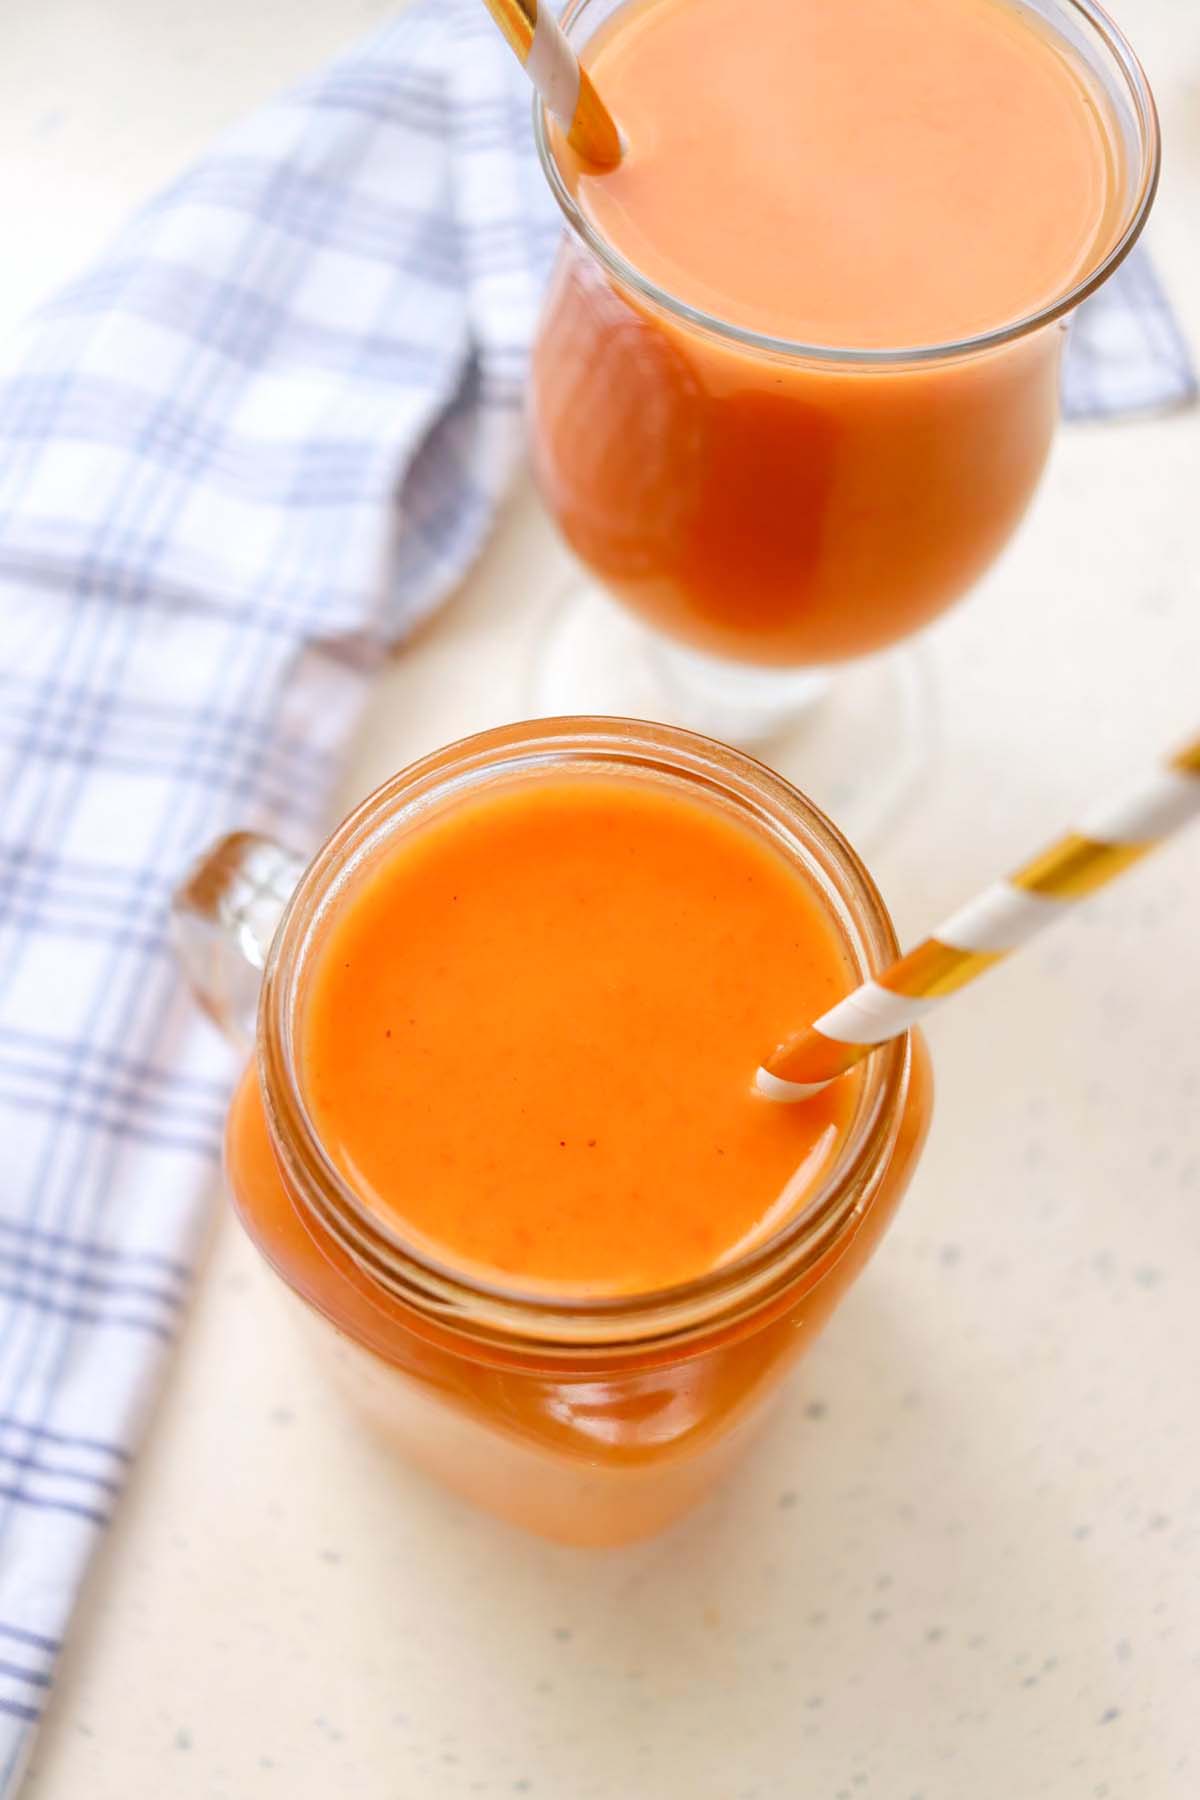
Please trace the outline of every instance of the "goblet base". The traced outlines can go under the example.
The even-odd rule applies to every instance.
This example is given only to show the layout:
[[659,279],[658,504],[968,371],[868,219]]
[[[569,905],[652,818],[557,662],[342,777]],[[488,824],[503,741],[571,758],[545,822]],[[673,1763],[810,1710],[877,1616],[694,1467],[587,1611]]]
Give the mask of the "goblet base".
[[934,760],[938,737],[938,699],[930,651],[919,642],[829,668],[781,670],[736,663],[680,647],[640,622],[584,577],[571,581],[546,625],[531,667],[527,699],[530,715],[595,714],[647,719],[682,726],[753,752],[813,799],[860,849],[877,841],[917,794]]

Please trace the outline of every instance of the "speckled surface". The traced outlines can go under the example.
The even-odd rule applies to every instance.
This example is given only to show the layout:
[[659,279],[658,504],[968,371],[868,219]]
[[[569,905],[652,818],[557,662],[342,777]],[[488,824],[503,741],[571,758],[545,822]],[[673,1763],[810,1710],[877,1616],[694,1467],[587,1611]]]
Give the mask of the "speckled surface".
[[[31,1800],[177,1799],[416,1800],[521,1794],[562,1800],[1188,1800],[1200,1791],[1200,1451],[1196,1425],[1200,1268],[1200,835],[1177,845],[937,1019],[932,1031],[940,1098],[932,1145],[890,1241],[802,1371],[759,1451],[710,1506],[670,1536],[630,1551],[579,1555],[524,1540],[474,1514],[393,1463],[336,1411],[251,1252],[223,1217],[164,1399],[81,1614],[27,1790]],[[1024,536],[969,604],[930,637],[944,698],[945,752],[922,805],[873,860],[902,931],[912,933],[1050,832],[1102,781],[1195,723],[1200,664],[1200,417],[1067,432]],[[1,302],[6,313],[69,270],[121,211],[228,116],[328,51],[373,14],[337,0],[182,8],[48,0],[0,22],[0,222],[24,254]],[[521,650],[562,569],[529,494],[519,496],[472,588],[387,678],[357,751],[346,802],[420,748],[519,709]],[[1145,53],[1162,102],[1169,164],[1153,244],[1194,343],[1200,336],[1200,15],[1175,0],[1126,0],[1121,19]]]

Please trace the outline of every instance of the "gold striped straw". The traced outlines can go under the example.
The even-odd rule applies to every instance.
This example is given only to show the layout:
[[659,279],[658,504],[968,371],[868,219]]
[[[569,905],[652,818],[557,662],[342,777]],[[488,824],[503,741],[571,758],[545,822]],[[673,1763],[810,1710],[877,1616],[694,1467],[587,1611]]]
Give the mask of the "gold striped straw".
[[1110,882],[1200,812],[1200,736],[1143,779],[1085,816],[1078,826],[1003,881],[991,884],[879,977],[867,981],[804,1030],[778,1047],[756,1074],[757,1091],[775,1101],[798,1101],[818,1092],[882,1044],[909,1029],[947,995],[968,984],[1065,913],[1074,904]]
[[548,0],[484,0],[487,7],[522,64],[546,106],[560,124],[573,148],[586,160],[603,169],[619,162],[623,147],[617,127],[562,30]]

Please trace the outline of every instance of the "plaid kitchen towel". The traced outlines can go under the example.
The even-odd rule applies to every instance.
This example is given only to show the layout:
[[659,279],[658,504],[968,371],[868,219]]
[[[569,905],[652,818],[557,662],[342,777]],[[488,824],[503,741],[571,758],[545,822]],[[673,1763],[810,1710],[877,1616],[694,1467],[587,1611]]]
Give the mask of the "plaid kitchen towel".
[[[317,837],[336,757],[372,666],[456,582],[478,550],[518,454],[521,391],[537,300],[557,228],[530,146],[528,88],[477,0],[426,2],[237,131],[135,218],[101,263],[37,314],[0,370],[0,1792],[10,1791],[43,1705],[82,1571],[117,1498],[183,1304],[213,1174],[233,1060],[184,993],[164,932],[169,889],[200,846],[234,825],[267,828],[301,844]],[[1087,412],[1184,397],[1191,375],[1172,323],[1143,264],[1081,331],[1067,396]]]
[[100,264],[42,310],[13,349],[0,380],[0,1792],[14,1784],[88,1557],[115,1503],[180,1312],[214,1173],[232,1058],[183,991],[163,929],[170,886],[207,840],[238,823],[314,843],[340,745],[374,663],[461,575],[478,549],[518,453],[525,358],[555,230],[529,143],[529,89],[478,0],[443,1],[401,16],[367,45],[233,133],[132,223]]
[[1103,287],[1074,315],[1063,372],[1062,401],[1065,417],[1077,420],[1107,419],[1133,413],[1166,412],[1196,400],[1197,383],[1188,348],[1149,259],[1139,245]]

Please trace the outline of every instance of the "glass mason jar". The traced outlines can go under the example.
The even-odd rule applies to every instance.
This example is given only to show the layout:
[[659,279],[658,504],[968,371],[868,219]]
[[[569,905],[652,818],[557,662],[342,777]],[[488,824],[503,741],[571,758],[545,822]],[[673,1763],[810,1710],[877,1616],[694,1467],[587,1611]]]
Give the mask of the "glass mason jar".
[[929,1063],[917,1038],[900,1039],[869,1059],[845,1141],[804,1209],[758,1246],[684,1286],[592,1301],[488,1284],[420,1253],[371,1212],[335,1168],[308,1116],[296,1056],[296,1018],[317,933],[365,863],[469,792],[539,771],[650,775],[731,812],[802,869],[824,899],[859,979],[879,970],[898,952],[891,923],[870,877],[838,831],[786,781],[736,751],[676,729],[611,719],[557,719],[494,729],[428,756],[385,783],[339,826],[306,868],[279,847],[244,833],[221,841],[177,890],[175,913],[179,947],[203,1003],[233,1033],[254,1034],[254,1053],[231,1104],[227,1137],[227,1181],[241,1222],[317,1334],[346,1393],[416,1463],[474,1502],[528,1529],[571,1544],[613,1544],[654,1532],[697,1502],[740,1450],[773,1391],[867,1260],[905,1189],[924,1139],[930,1107]]

